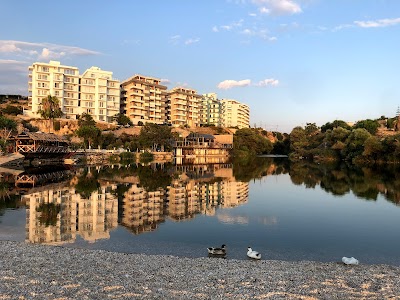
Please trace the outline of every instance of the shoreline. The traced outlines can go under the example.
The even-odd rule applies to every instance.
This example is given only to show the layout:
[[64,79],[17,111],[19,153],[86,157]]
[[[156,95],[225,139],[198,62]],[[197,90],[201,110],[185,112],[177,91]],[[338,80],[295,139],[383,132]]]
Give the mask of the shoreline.
[[256,261],[210,258],[186,258],[171,256],[117,253],[100,250],[91,250],[32,244],[8,241],[0,241],[1,258],[0,263],[0,299],[158,299],[376,299],[400,299],[400,267],[388,265],[362,265],[355,266],[338,263],[326,263],[306,261],[295,262],[266,260]]

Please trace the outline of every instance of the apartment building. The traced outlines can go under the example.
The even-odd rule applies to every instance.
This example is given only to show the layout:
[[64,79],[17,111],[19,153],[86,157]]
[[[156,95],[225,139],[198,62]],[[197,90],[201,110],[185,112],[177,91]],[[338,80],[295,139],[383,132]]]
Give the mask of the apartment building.
[[200,124],[205,125],[222,126],[222,112],[223,114],[222,108],[223,108],[221,103],[217,98],[217,94],[215,93],[209,93],[207,94],[203,94],[201,99],[200,114]]
[[183,126],[196,127],[200,125],[200,116],[199,111],[201,103],[201,96],[197,94],[196,90],[181,87],[177,87],[168,92],[169,99],[168,100],[170,104],[169,111],[170,118],[170,123],[175,127]]
[[78,115],[85,113],[92,115],[95,120],[100,121],[112,122],[114,116],[120,112],[120,82],[117,80],[112,78],[113,73],[109,71],[104,71],[97,67],[91,67],[84,72],[80,77],[80,98],[78,101],[78,107],[68,107],[65,102],[66,112],[73,115],[75,108]]
[[93,116],[93,120],[111,122],[113,118],[120,110],[120,98],[119,81],[112,78],[112,72],[104,71],[97,67],[92,67],[84,72],[81,77],[77,67],[63,65],[58,61],[51,61],[48,63],[37,62],[29,67],[29,80],[28,84],[29,100],[29,110],[27,114],[33,117],[40,117],[39,111],[42,109],[42,99],[49,95],[58,97],[65,118],[75,119],[83,113],[87,113]]
[[61,108],[67,117],[70,117],[70,112],[74,110],[68,107],[77,107],[79,98],[79,69],[75,67],[62,65],[56,61],[51,61],[48,63],[41,63],[37,62],[28,68],[29,72],[28,93],[29,110],[33,117],[40,117],[39,112],[42,108],[41,104],[44,97],[45,99],[48,95],[55,96],[59,99]]
[[239,129],[244,128],[250,128],[250,111],[249,106],[238,101],[231,99],[221,99],[220,101],[222,105],[223,114],[222,115],[222,126],[227,127],[238,127]]
[[166,93],[167,87],[161,84],[161,79],[139,75],[135,75],[121,83],[121,103],[123,103],[123,111],[135,125],[139,122],[145,123],[147,122],[159,124],[167,123],[168,108],[166,105]]

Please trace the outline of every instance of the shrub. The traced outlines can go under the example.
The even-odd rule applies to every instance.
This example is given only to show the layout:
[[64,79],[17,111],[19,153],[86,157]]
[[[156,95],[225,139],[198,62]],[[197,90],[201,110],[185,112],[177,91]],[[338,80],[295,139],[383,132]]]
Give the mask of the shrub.
[[2,109],[2,111],[4,114],[15,115],[22,114],[23,112],[23,110],[21,106],[19,106],[7,105],[6,107]]

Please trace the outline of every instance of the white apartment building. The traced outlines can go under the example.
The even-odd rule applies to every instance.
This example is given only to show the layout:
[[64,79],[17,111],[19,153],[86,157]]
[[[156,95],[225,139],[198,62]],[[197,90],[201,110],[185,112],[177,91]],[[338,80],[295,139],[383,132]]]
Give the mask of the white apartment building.
[[203,125],[207,125],[222,126],[222,106],[221,102],[217,99],[217,94],[215,93],[209,93],[207,94],[203,94],[201,99],[200,118],[200,123]]
[[[104,71],[97,67],[91,67],[82,74],[80,78],[80,98],[78,102],[77,113],[78,114],[86,113],[92,115],[95,120],[100,121],[112,122],[114,116],[120,112],[120,82],[117,80],[112,78],[113,73],[109,71]],[[68,113],[73,114],[75,107],[70,107],[73,109]]]
[[222,126],[227,127],[238,127],[239,129],[244,128],[250,128],[250,111],[249,106],[238,101],[231,99],[221,99],[220,101],[222,105],[223,114],[222,115]]
[[161,79],[139,75],[135,75],[121,83],[121,104],[123,102],[124,112],[135,125],[139,122],[145,123],[147,122],[161,124],[166,123],[165,91],[168,90],[166,86],[161,85]]
[[115,114],[119,113],[120,109],[120,94],[119,81],[112,78],[112,72],[102,70],[96,67],[92,67],[84,72],[82,76],[79,75],[79,70],[77,67],[62,65],[57,61],[51,61],[48,63],[43,63],[37,62],[29,67],[29,80],[28,84],[29,98],[29,110],[26,114],[36,117],[40,117],[39,112],[42,108],[41,103],[43,98],[47,97],[48,95],[55,96],[59,99],[61,108],[65,118],[75,119],[83,113],[87,113],[93,116],[93,120],[111,122]]

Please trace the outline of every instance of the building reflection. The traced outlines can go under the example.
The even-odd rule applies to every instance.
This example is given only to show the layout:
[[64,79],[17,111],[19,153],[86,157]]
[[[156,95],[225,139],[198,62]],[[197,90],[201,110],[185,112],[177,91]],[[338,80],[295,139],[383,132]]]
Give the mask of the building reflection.
[[174,172],[175,175],[170,184],[165,188],[160,188],[156,191],[149,192],[138,183],[132,185],[124,195],[122,209],[123,210],[122,225],[128,228],[136,234],[155,230],[160,223],[164,222],[167,218],[174,221],[182,221],[192,219],[198,214],[214,215],[217,208],[222,208],[235,207],[248,201],[249,189],[249,183],[235,181],[231,164],[208,164],[206,165],[176,165]]
[[116,185],[105,182],[86,199],[79,194],[74,187],[73,180],[65,182],[33,188],[22,196],[27,205],[26,236],[26,240],[32,243],[59,244],[71,243],[75,241],[78,235],[88,242],[94,242],[101,239],[108,239],[110,236],[110,230],[116,228],[118,223],[118,199],[112,192],[116,189]]
[[130,173],[128,177],[117,176],[116,180],[110,179],[105,180],[100,177],[101,169],[87,170],[78,174],[70,171],[66,174],[60,174],[63,182],[46,184],[42,179],[47,176],[37,174],[33,176],[25,174],[16,178],[16,187],[20,189],[24,185],[24,194],[22,199],[27,205],[26,240],[31,243],[53,244],[58,245],[75,242],[79,237],[90,243],[103,239],[109,239],[111,230],[115,229],[119,223],[135,234],[139,234],[156,230],[160,224],[167,220],[178,221],[190,220],[198,214],[215,215],[217,209],[235,207],[248,201],[249,189],[249,183],[235,181],[231,164],[205,164],[203,165],[175,165],[170,173],[171,182],[167,185],[153,190],[140,183],[139,177]]

